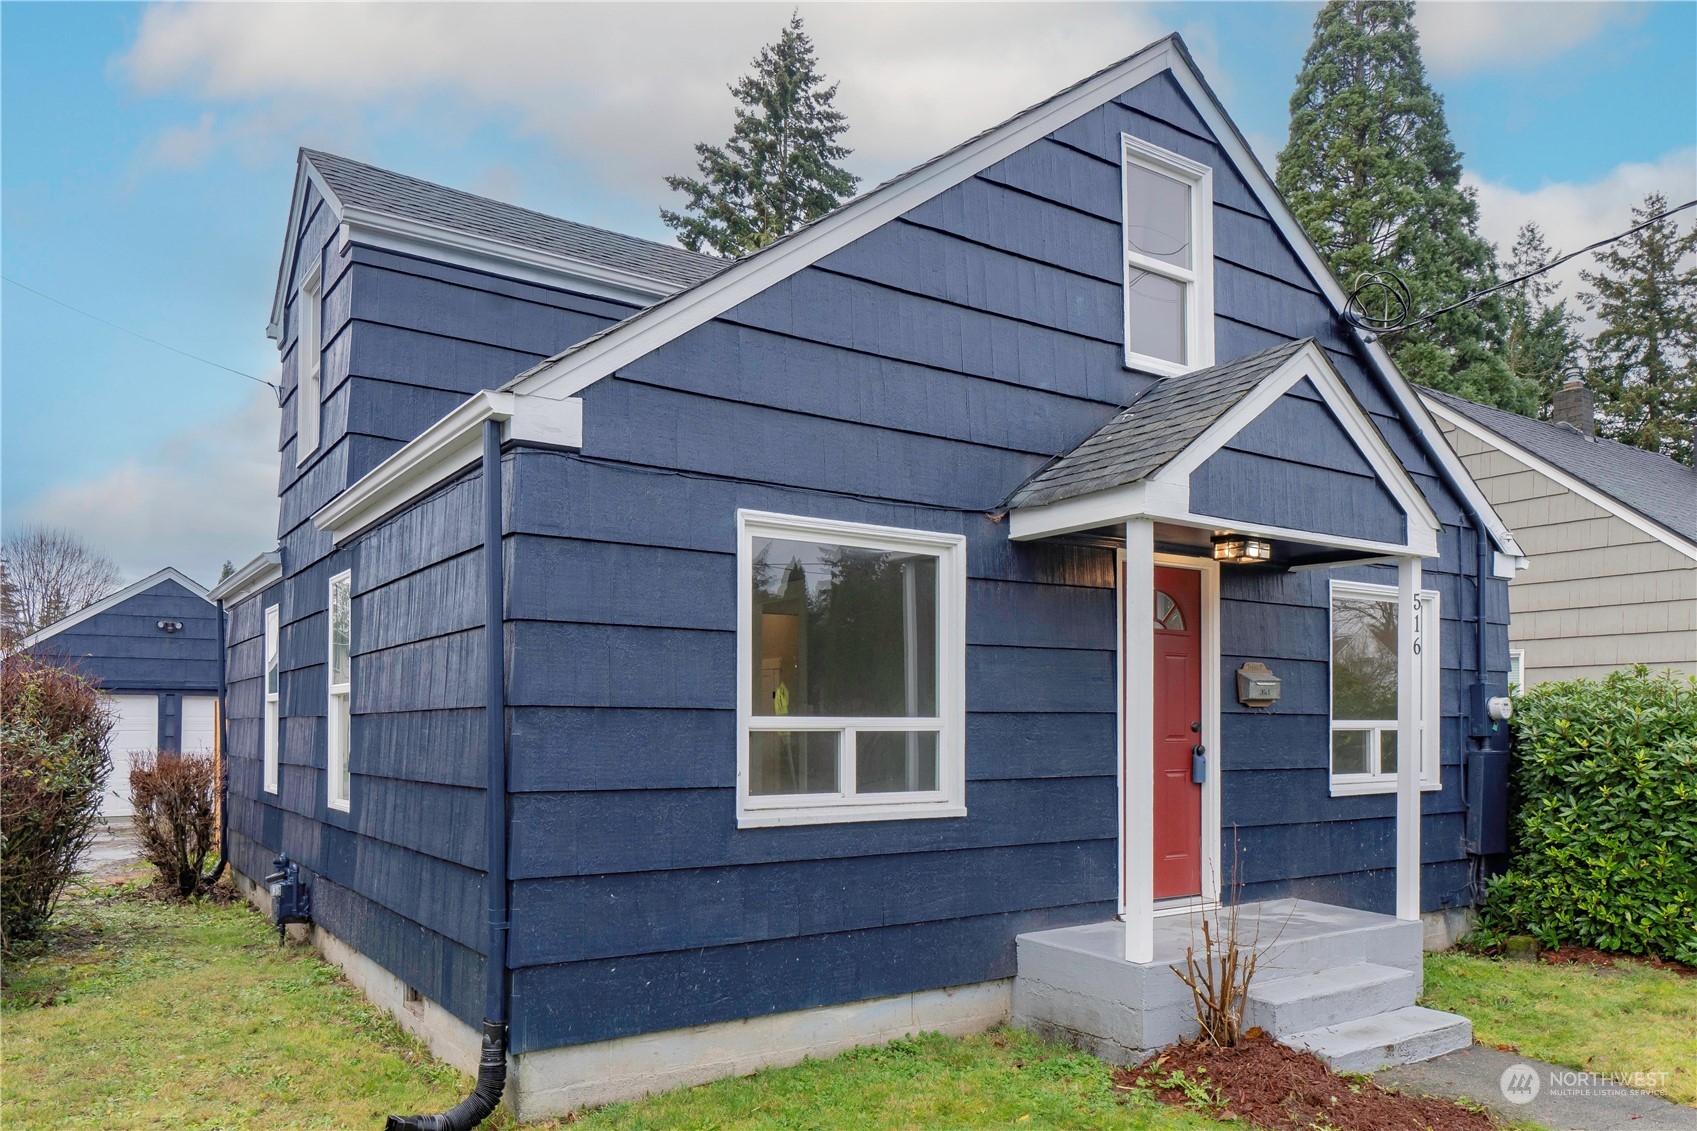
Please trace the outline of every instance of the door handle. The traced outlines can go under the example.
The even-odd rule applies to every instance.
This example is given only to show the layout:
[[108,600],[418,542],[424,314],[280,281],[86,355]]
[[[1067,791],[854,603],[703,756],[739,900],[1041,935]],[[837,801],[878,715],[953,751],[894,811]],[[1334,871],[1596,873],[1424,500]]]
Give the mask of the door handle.
[[1205,746],[1199,744],[1192,747],[1191,781],[1195,784],[1203,784],[1206,779],[1206,773],[1207,767]]

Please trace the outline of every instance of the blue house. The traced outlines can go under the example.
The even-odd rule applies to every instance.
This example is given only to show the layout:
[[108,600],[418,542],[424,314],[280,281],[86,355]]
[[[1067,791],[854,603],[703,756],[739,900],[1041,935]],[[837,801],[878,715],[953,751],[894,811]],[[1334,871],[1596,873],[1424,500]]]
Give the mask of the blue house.
[[20,640],[18,647],[38,659],[75,670],[96,682],[112,708],[113,728],[109,743],[110,770],[100,814],[108,818],[128,818],[134,813],[129,790],[129,772],[135,751],[214,749],[220,650],[217,611],[203,587],[169,566]]
[[1422,939],[1470,906],[1500,844],[1507,578],[1522,555],[1381,345],[1345,321],[1343,294],[1174,36],[1073,86],[756,253],[730,263],[556,219],[319,152],[302,152],[270,326],[283,358],[279,549],[214,592],[229,611],[230,859],[249,888],[284,852],[312,885],[315,940],[371,994],[456,1064],[511,1069],[506,1096],[528,1118],[926,1029],[962,1032],[1012,1019],[1125,1059],[1182,1035],[1190,1007],[1170,970],[1197,918],[1233,901],[1285,925],[1254,1015],[1345,1066],[1427,1054],[1467,1041],[1466,1021],[1415,1007]]

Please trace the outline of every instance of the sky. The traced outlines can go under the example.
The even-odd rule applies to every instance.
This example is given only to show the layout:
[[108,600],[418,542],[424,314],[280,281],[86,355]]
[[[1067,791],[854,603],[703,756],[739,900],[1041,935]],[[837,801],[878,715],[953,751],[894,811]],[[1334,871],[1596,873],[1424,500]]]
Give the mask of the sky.
[[[725,89],[788,18],[790,4],[44,4],[0,3],[0,267],[8,281],[0,287],[0,524],[43,522],[77,531],[135,579],[169,564],[208,584],[226,559],[239,564],[275,545],[278,413],[271,390],[227,370],[274,381],[278,355],[265,334],[299,145],[317,147],[583,222],[670,242],[657,209],[675,204],[662,176],[693,171],[691,144],[728,135],[733,102]],[[1697,3],[1422,3],[1416,17],[1427,67],[1480,202],[1482,231],[1505,251],[1521,222],[1538,220],[1557,249],[1571,249],[1626,227],[1628,208],[1653,189],[1681,202],[1697,195]],[[1290,91],[1311,36],[1316,2],[1141,4],[801,4],[799,8],[849,121],[850,169],[872,184],[942,150],[1169,31],[1181,31],[1209,80],[1270,170],[1285,139]],[[195,361],[72,311],[34,291],[226,368]],[[1578,263],[1560,277],[1573,292]]]

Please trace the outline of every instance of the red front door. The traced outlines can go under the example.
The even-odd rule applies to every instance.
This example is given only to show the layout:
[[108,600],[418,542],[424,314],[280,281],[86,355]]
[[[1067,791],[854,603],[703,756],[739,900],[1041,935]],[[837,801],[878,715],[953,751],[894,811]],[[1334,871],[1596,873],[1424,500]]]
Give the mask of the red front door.
[[1201,743],[1201,574],[1196,570],[1157,566],[1155,570],[1154,681],[1154,895],[1157,900],[1201,894],[1202,787],[1192,781],[1193,748]]

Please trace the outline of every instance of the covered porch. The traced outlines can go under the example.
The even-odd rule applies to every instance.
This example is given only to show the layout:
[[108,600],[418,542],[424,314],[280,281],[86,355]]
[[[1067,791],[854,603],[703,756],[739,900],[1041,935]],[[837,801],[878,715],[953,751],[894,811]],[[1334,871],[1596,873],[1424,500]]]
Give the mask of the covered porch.
[[[1314,342],[1304,340],[1158,383],[1097,433],[1035,475],[1008,503],[1013,540],[1084,540],[1121,546],[1119,684],[1120,916],[1113,920],[1020,937],[1015,1020],[1125,1062],[1196,1031],[1189,991],[1169,968],[1200,942],[1199,923],[1234,899],[1221,814],[1222,699],[1232,696],[1249,711],[1277,703],[1280,680],[1270,669],[1250,661],[1233,673],[1221,670],[1221,579],[1238,570],[1268,575],[1369,564],[1394,566],[1395,714],[1379,728],[1398,751],[1422,751],[1419,690],[1421,560],[1438,556],[1438,518],[1383,436]],[[1246,1022],[1311,1047],[1345,1067],[1383,1056],[1385,1064],[1435,1055],[1471,1040],[1466,1020],[1415,1008],[1421,961],[1420,825],[1421,757],[1395,759],[1395,916],[1289,898],[1239,908],[1239,922],[1259,925],[1260,969]],[[1340,1025],[1352,1027],[1342,1035],[1310,1032]]]

